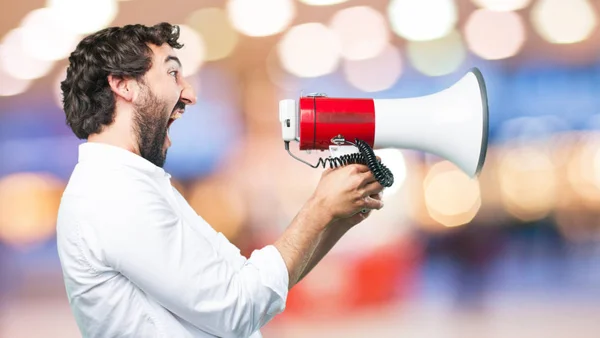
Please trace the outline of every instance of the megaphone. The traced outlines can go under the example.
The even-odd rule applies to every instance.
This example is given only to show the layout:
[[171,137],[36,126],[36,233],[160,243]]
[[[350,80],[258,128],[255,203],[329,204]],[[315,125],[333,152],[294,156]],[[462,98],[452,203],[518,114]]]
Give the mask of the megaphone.
[[[337,98],[318,93],[302,96],[298,100],[288,99],[279,101],[279,116],[285,148],[292,157],[314,168],[328,165],[335,167],[352,163],[360,163],[368,165],[382,185],[388,187],[393,184],[393,175],[374,155],[374,149],[385,148],[411,149],[439,156],[453,163],[472,179],[481,172],[485,161],[488,144],[489,116],[485,81],[479,69],[473,68],[453,85],[434,94],[417,97],[390,99],[356,98]],[[300,151],[329,150],[331,155],[326,159],[321,158],[317,164],[311,164],[290,152],[288,144],[292,141],[298,141]]]

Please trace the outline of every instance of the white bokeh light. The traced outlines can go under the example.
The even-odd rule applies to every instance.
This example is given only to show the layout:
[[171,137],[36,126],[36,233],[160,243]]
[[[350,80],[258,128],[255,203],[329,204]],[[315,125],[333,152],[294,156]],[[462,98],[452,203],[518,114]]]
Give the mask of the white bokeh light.
[[425,204],[428,212],[431,217],[438,222],[448,227],[460,226],[470,222],[477,214],[481,206],[481,194],[479,182],[477,178],[471,178],[448,161],[442,161],[433,165],[427,174],[423,182]]
[[71,29],[73,33],[82,34],[88,34],[107,27],[115,18],[118,12],[118,0],[47,0],[47,7],[54,9],[65,25]]
[[565,44],[580,42],[588,38],[597,26],[597,18],[595,10],[588,0],[539,0],[533,7],[531,11],[531,19],[534,29],[546,40],[552,43]]
[[[20,94],[24,92],[31,86],[32,82],[31,80],[18,79],[7,73],[0,66],[0,96],[11,96]],[[0,56],[2,53],[2,45],[0,45]]]
[[328,27],[320,23],[306,23],[290,28],[282,38],[277,46],[279,58],[284,69],[290,73],[300,77],[316,77],[328,74],[332,72],[338,67],[340,59],[340,51],[341,47],[337,35],[331,31]]
[[465,39],[470,49],[479,56],[485,59],[493,60],[504,59],[516,55],[521,49],[525,42],[526,27],[521,17],[518,13],[509,11],[493,11],[485,9],[480,9],[471,13],[465,25]]
[[2,42],[2,48],[0,51],[0,66],[4,72],[17,79],[29,80],[39,78],[45,76],[52,68],[55,62],[36,59],[30,56],[25,50],[23,44],[23,33],[22,28],[17,28],[8,32]]
[[183,76],[187,77],[197,72],[200,68],[204,61],[205,49],[204,43],[202,37],[195,31],[187,25],[178,25],[180,28],[180,35],[179,42],[185,46],[177,51],[177,54],[183,66]]
[[472,0],[473,3],[479,7],[495,11],[513,11],[520,10],[525,8],[531,4],[532,0]]
[[400,51],[395,46],[388,44],[380,54],[372,58],[363,60],[344,60],[343,69],[346,80],[353,86],[365,92],[373,92],[385,90],[391,87],[397,82],[401,75],[403,70],[403,65]]
[[387,188],[383,191],[383,196],[384,200],[388,197],[395,194],[400,191],[403,185],[407,175],[407,168],[405,158],[401,150],[392,148],[386,148],[374,150],[375,154],[381,158],[382,164],[386,166],[392,173],[394,177],[394,182],[391,187]]
[[341,44],[341,52],[343,57],[350,60],[358,60],[372,58],[381,53],[386,46],[390,39],[390,34],[385,17],[379,11],[367,6],[356,6],[337,11],[331,19],[329,26],[339,37]]
[[466,49],[461,35],[457,31],[453,31],[443,38],[430,41],[410,41],[407,46],[407,55],[410,62],[417,70],[426,75],[431,76],[441,76],[449,74],[458,69],[466,57]]
[[56,11],[51,8],[41,8],[32,11],[26,15],[21,24],[22,32],[22,44],[24,49],[27,54],[36,59],[49,61],[62,59],[68,56],[76,46],[80,39],[80,36],[71,31],[65,24]]
[[229,19],[232,25],[236,30],[245,35],[257,37],[274,35],[281,32],[290,25],[296,14],[295,3],[291,0],[229,0],[227,4],[227,10]]
[[388,6],[388,16],[393,31],[398,35],[408,40],[417,41],[424,41],[438,39],[446,35],[455,27],[458,20],[458,11],[454,0],[391,0]]
[[315,6],[326,6],[339,4],[347,2],[349,0],[298,0],[301,2],[308,5]]
[[239,40],[239,33],[233,29],[227,17],[227,13],[221,8],[212,7],[210,8],[203,8],[192,13],[188,17],[186,21],[190,28],[194,29],[202,38],[206,47],[205,56],[205,61],[212,61],[225,58],[231,54],[235,48]]

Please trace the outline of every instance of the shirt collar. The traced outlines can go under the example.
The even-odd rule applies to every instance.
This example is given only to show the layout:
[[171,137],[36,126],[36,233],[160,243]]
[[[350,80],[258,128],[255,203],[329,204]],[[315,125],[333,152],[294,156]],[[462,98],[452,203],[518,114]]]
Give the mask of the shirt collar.
[[138,169],[149,174],[170,177],[170,175],[164,171],[164,169],[159,167],[142,157],[130,151],[123,148],[103,143],[93,142],[86,142],[79,145],[79,154],[78,158],[79,162],[95,162],[116,164],[120,164]]

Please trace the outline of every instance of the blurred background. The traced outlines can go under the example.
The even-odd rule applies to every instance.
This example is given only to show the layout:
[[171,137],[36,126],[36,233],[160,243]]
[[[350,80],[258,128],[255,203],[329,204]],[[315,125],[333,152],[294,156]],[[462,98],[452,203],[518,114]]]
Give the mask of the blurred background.
[[[472,67],[480,67],[487,83],[490,112],[490,143],[484,173],[472,181],[448,161],[408,150],[382,149],[376,152],[395,174],[396,182],[384,195],[386,207],[349,232],[313,272],[290,292],[286,311],[262,329],[266,337],[600,337],[600,179],[600,1],[580,0],[169,0],[34,0],[2,1],[0,16],[0,337],[81,337],[68,306],[55,244],[55,219],[62,192],[77,159],[78,141],[67,127],[60,103],[59,82],[64,78],[68,55],[83,36],[107,26],[141,23],[151,25],[165,20],[182,26],[184,72],[198,92],[199,100],[171,130],[172,144],[166,166],[175,184],[199,213],[247,254],[276,240],[314,189],[321,173],[291,158],[284,149],[278,117],[278,101],[318,91],[334,97],[402,98],[430,94],[452,85]],[[299,154],[316,161],[315,154]]]

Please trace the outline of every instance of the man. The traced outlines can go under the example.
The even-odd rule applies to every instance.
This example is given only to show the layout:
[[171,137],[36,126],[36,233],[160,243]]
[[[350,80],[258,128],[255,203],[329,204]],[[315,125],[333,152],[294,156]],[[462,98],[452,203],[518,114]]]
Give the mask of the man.
[[284,310],[288,291],[312,269],[347,230],[369,215],[358,212],[363,208],[369,210],[382,208],[380,193],[383,189],[366,167],[357,165],[325,171],[314,193],[276,242],[253,252],[247,260],[235,246],[197,215],[170,182],[170,175],[162,169],[171,142],[167,130],[173,121],[184,115],[185,106],[196,103],[194,90],[181,75],[182,66],[177,56],[179,31],[177,26],[164,23],[154,26],[131,25],[105,29],[83,39],[70,56],[67,76],[61,85],[66,120],[76,136],[87,141],[79,147],[79,160],[62,197],[57,225],[58,246],[68,298],[83,337],[260,337],[260,328]]

